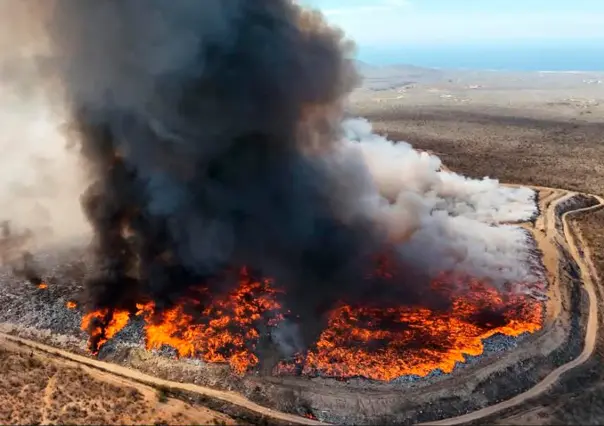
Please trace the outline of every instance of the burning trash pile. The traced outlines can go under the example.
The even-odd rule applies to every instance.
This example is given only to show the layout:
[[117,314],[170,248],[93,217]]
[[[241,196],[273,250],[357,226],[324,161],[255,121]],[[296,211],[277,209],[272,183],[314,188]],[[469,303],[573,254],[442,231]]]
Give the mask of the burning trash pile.
[[[542,324],[542,306],[526,295],[503,293],[483,282],[466,277],[457,277],[470,289],[462,295],[455,296],[450,286],[455,284],[455,276],[443,276],[431,283],[433,292],[451,297],[451,308],[445,312],[422,307],[401,307],[377,308],[340,304],[327,314],[327,325],[312,348],[295,354],[287,361],[282,361],[272,369],[275,375],[305,375],[342,378],[359,377],[387,381],[406,375],[425,376],[436,370],[451,373],[458,362],[464,362],[467,355],[478,356],[484,351],[483,340],[498,333],[514,337],[539,330]],[[262,340],[271,341],[280,330],[279,326],[287,321],[288,313],[283,311],[277,297],[279,293],[271,279],[254,280],[245,269],[240,272],[239,287],[222,297],[208,299],[202,287],[197,295],[184,298],[173,307],[157,314],[154,303],[138,304],[134,314],[124,310],[97,310],[84,315],[81,328],[90,332],[89,349],[95,353],[128,324],[130,317],[145,318],[145,341],[147,349],[160,349],[165,345],[175,348],[180,357],[198,357],[207,362],[228,363],[236,374],[243,374],[255,368],[260,361],[256,351]]]
[[352,57],[353,46],[317,12],[306,10],[292,1],[206,0],[202,1],[124,0],[100,2],[39,2],[49,20],[47,30],[54,58],[53,76],[60,82],[54,95],[69,113],[70,137],[79,150],[89,182],[81,203],[91,227],[96,272],[86,279],[87,304],[82,326],[90,335],[89,348],[95,354],[134,318],[144,318],[146,346],[152,350],[171,345],[181,356],[229,364],[237,374],[267,364],[275,374],[318,374],[337,377],[361,376],[385,381],[407,374],[424,375],[437,368],[449,372],[459,360],[483,352],[482,340],[497,333],[515,336],[541,328],[541,311],[522,289],[542,285],[530,269],[530,240],[522,229],[505,223],[529,220],[536,212],[533,190],[507,187],[491,179],[474,180],[442,170],[439,158],[374,134],[366,120],[343,118],[347,96],[359,82]]

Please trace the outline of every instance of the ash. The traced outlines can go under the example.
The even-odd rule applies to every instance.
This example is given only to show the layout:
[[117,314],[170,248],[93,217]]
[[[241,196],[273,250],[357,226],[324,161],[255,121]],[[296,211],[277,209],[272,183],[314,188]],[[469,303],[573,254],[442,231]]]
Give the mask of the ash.
[[[31,256],[36,268],[36,273],[47,287],[43,288],[16,273],[12,264],[5,264],[0,267],[0,320],[6,330],[18,326],[21,335],[37,340],[42,340],[72,349],[84,351],[87,334],[80,330],[82,315],[82,306],[85,300],[82,282],[90,269],[86,247],[81,241],[61,247],[53,247],[39,251]],[[66,306],[68,302],[75,302],[78,308],[70,309]]]
[[86,264],[82,258],[83,250],[70,248],[62,251],[54,251],[44,252],[33,255],[35,263],[39,269],[41,280],[49,286],[43,289],[23,278],[16,276],[11,266],[1,266],[0,271],[0,302],[4,308],[0,312],[0,321],[18,323],[24,326],[49,330],[56,333],[61,333],[78,331],[81,319],[81,313],[74,309],[69,309],[65,306],[69,300],[81,304],[83,289],[81,282],[86,273]]

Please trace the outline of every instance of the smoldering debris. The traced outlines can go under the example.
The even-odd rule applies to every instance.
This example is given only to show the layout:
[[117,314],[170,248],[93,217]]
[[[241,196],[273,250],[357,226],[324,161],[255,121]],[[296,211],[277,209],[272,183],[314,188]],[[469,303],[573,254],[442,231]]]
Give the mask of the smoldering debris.
[[[491,274],[493,259],[497,260],[502,281],[527,274],[517,261],[522,238],[492,224],[525,216],[535,208],[529,191],[504,189],[494,180],[475,181],[437,171],[440,159],[415,153],[408,145],[380,141],[362,121],[343,121],[345,99],[358,83],[352,60],[353,46],[339,31],[328,26],[319,13],[306,10],[288,0],[176,0],[108,0],[103,2],[66,0],[34,3],[49,16],[47,31],[60,90],[52,95],[65,107],[90,183],[81,203],[94,232],[96,271],[87,281],[90,309],[134,309],[136,302],[152,300],[159,311],[176,303],[191,289],[200,287],[220,293],[237,285],[237,271],[244,266],[259,276],[272,277],[282,290],[282,301],[301,336],[285,339],[297,348],[311,343],[335,302],[426,305],[445,310],[448,304],[428,291],[436,268],[460,269],[464,273]],[[377,254],[394,258],[394,287],[372,275]]]
[[33,245],[34,235],[31,230],[25,229],[20,232],[15,232],[11,226],[10,221],[5,220],[0,223],[0,261],[2,265],[10,267],[14,275],[25,279],[34,285],[43,287],[45,284],[39,267],[30,251]]
[[[175,2],[130,0],[101,2],[64,1],[56,3],[50,32],[63,65],[62,72],[82,150],[95,181],[84,197],[84,208],[93,227],[99,268],[97,276],[88,282],[93,307],[128,307],[139,298],[153,298],[159,307],[168,306],[193,285],[222,289],[237,284],[226,280],[224,271],[246,266],[278,281],[285,289],[285,304],[309,324],[338,299],[363,299],[373,288],[364,277],[373,268],[373,254],[390,249],[387,233],[358,200],[372,189],[357,158],[342,158],[338,150],[343,100],[357,82],[348,44],[341,33],[328,27],[317,13],[308,12],[289,1],[183,1]],[[411,273],[409,265],[401,270],[397,299],[421,299],[421,271]]]

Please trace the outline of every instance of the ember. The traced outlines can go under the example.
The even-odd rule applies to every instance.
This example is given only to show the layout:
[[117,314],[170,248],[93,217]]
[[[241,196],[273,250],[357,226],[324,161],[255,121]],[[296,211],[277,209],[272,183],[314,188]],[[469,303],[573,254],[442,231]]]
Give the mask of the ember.
[[67,301],[66,303],[66,307],[69,309],[75,309],[77,307],[77,303],[73,301]]
[[37,287],[40,289],[46,289],[48,288],[48,284],[44,282],[42,282],[37,285]]
[[[444,276],[433,282],[433,291],[449,293],[453,307],[445,312],[437,312],[424,307],[393,307],[382,309],[359,306],[341,305],[330,312],[327,326],[313,347],[303,354],[297,354],[292,361],[282,361],[274,370],[274,374],[302,374],[344,378],[358,376],[385,381],[406,375],[425,376],[438,368],[447,374],[468,355],[480,355],[484,350],[483,340],[498,333],[514,336],[539,330],[542,324],[542,305],[533,303],[528,296],[519,294],[505,295],[487,283],[466,277]],[[236,374],[243,374],[260,362],[255,351],[262,330],[266,331],[284,318],[277,300],[278,292],[270,280],[253,280],[244,268],[241,272],[239,287],[225,296],[213,299],[202,308],[208,295],[201,291],[198,298],[190,298],[175,306],[162,312],[157,312],[154,303],[139,304],[136,315],[145,318],[146,345],[147,349],[158,349],[165,345],[173,347],[181,357],[198,357],[207,362],[228,363]],[[129,316],[127,312],[102,310],[90,313],[84,317],[81,327],[91,333],[91,350],[95,352],[121,329],[127,325]],[[457,295],[453,289],[462,285],[469,290]],[[380,264],[378,274],[385,274],[384,265]],[[106,320],[108,325],[105,329],[99,324]]]

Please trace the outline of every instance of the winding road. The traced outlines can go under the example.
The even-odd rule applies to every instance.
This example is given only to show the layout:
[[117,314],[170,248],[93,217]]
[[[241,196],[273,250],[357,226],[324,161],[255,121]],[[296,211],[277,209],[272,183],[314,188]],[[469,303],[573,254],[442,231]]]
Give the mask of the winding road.
[[[464,415],[432,422],[423,423],[420,425],[457,425],[479,420],[520,404],[541,395],[554,385],[563,374],[585,363],[594,352],[598,328],[598,303],[594,280],[594,270],[591,260],[582,256],[576,243],[575,238],[570,228],[568,216],[598,209],[604,205],[604,198],[595,195],[591,195],[598,200],[599,204],[592,206],[566,212],[562,215],[563,230],[568,249],[574,260],[580,268],[583,285],[588,295],[589,303],[589,308],[586,332],[583,351],[577,358],[555,369],[532,388],[507,400]],[[561,202],[577,194],[570,192],[563,197],[558,198],[556,203],[549,207],[555,211],[555,207]],[[554,221],[550,221],[550,226],[555,226]]]
[[[569,224],[569,216],[582,212],[592,211],[604,207],[604,198],[593,195],[599,201],[598,205],[565,212],[562,217],[564,239],[571,255],[580,268],[582,281],[589,299],[589,308],[586,333],[583,351],[577,358],[555,369],[532,388],[507,400],[464,415],[433,422],[424,423],[421,425],[456,425],[478,420],[515,406],[543,394],[565,373],[585,363],[591,356],[594,351],[598,328],[598,302],[595,287],[596,273],[587,255],[582,255]],[[229,403],[264,416],[292,424],[317,425],[326,424],[315,420],[263,407],[235,392],[223,391],[188,383],[183,383],[165,380],[152,376],[115,364],[105,362],[79,355],[26,339],[0,332],[0,340],[12,341],[60,358],[98,370],[128,379],[134,382],[155,387],[165,387],[194,393]],[[542,213],[543,222],[537,221],[535,228],[543,227],[555,231],[555,208],[561,202],[577,194],[552,188],[532,187],[537,190],[549,191],[548,210]]]

